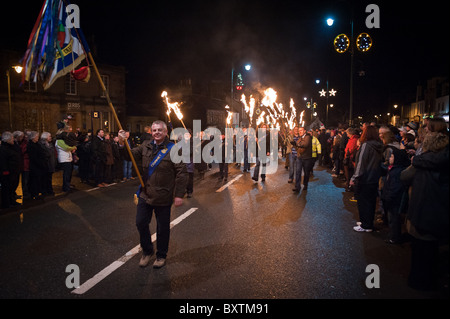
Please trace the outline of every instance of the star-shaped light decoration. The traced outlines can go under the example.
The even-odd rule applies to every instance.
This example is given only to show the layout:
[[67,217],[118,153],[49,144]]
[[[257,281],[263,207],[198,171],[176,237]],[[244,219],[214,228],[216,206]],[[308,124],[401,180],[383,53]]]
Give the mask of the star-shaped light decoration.
[[320,92],[319,90],[320,96],[321,97],[326,96],[326,92],[327,93],[323,88]]
[[332,91],[329,91],[330,96],[335,96],[337,92],[336,90],[332,89],[330,90]]

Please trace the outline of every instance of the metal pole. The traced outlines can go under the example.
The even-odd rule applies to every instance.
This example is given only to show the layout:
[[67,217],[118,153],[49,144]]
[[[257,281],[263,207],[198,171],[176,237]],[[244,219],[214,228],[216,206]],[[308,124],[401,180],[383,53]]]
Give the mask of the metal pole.
[[8,92],[8,96],[9,114],[9,121],[10,129],[12,132],[13,127],[12,126],[12,113],[11,96],[10,79],[10,73],[9,68],[6,72],[7,82]]
[[328,76],[327,78],[326,84],[327,88],[326,103],[326,116],[325,125],[328,129],[328,119],[329,103],[329,99],[328,101],[329,95],[329,87]]
[[350,77],[350,96],[349,115],[349,126],[353,125],[352,124],[352,120],[353,116],[352,117],[353,107],[353,78],[354,58],[354,43],[353,24],[353,13],[352,11],[351,30],[351,58]]
[[231,87],[230,104],[230,109],[233,113],[235,111],[233,106],[234,92],[234,65],[232,61],[231,68]]

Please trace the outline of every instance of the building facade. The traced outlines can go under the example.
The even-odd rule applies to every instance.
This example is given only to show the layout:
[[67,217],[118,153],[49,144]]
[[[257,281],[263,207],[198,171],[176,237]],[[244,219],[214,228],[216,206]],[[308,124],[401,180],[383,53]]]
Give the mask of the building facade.
[[435,116],[444,117],[448,123],[449,103],[449,82],[448,78],[440,77],[435,77],[428,80],[426,87],[420,86],[417,87],[416,100],[407,106],[403,107],[402,114],[402,118],[411,121],[415,120],[418,122],[423,118],[429,116]]
[[[40,132],[47,131],[53,134],[57,131],[56,123],[67,117],[74,131],[77,129],[84,132],[95,131],[100,128],[111,132],[118,132],[118,126],[96,75],[92,67],[90,79],[87,83],[76,81],[68,74],[59,78],[49,89],[44,91],[41,81],[33,82],[26,82],[20,86],[21,76],[13,68],[18,62],[21,56],[17,52],[3,51],[0,54],[0,69],[8,75],[0,82],[0,131],[33,130]],[[126,71],[124,67],[104,64],[97,64],[99,72],[120,121],[126,121],[126,88],[125,77]]]

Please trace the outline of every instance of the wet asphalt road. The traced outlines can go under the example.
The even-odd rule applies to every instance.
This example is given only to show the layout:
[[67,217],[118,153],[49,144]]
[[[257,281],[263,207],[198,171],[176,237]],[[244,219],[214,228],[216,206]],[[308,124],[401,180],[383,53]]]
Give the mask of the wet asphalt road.
[[[167,265],[160,270],[138,267],[140,254],[123,259],[124,255],[138,245],[138,234],[135,227],[135,207],[131,198],[138,185],[137,181],[122,183],[105,188],[76,192],[68,196],[17,212],[0,215],[0,298],[40,298],[87,299],[91,298],[164,299],[337,299],[443,298],[438,292],[423,292],[411,289],[407,286],[410,252],[410,243],[394,246],[384,243],[388,229],[382,226],[374,233],[356,233],[352,229],[358,219],[356,204],[349,201],[351,194],[345,192],[341,182],[332,178],[329,171],[318,167],[310,182],[308,192],[292,193],[293,184],[287,184],[288,175],[281,160],[275,175],[269,175],[264,183],[252,181],[250,175],[230,165],[230,185],[217,192],[226,183],[218,181],[217,166],[201,180],[196,180],[193,198],[185,199],[183,206],[172,209],[172,221],[192,208],[197,209],[172,228]],[[66,280],[71,273],[65,271],[68,265],[75,264],[79,268],[81,285],[118,261],[122,261],[121,265],[81,295],[66,286]],[[380,288],[368,288],[366,267],[372,264],[379,266]],[[151,231],[155,233],[155,226],[152,220]]]

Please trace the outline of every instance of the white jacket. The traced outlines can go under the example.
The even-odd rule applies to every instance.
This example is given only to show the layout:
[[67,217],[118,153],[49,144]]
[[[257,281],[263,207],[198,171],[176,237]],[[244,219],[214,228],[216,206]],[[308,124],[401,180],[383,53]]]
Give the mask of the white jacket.
[[72,152],[73,149],[76,149],[76,147],[71,147],[66,144],[63,140],[58,139],[55,143],[55,147],[57,151],[58,157],[58,162],[60,163],[71,162],[73,161]]

